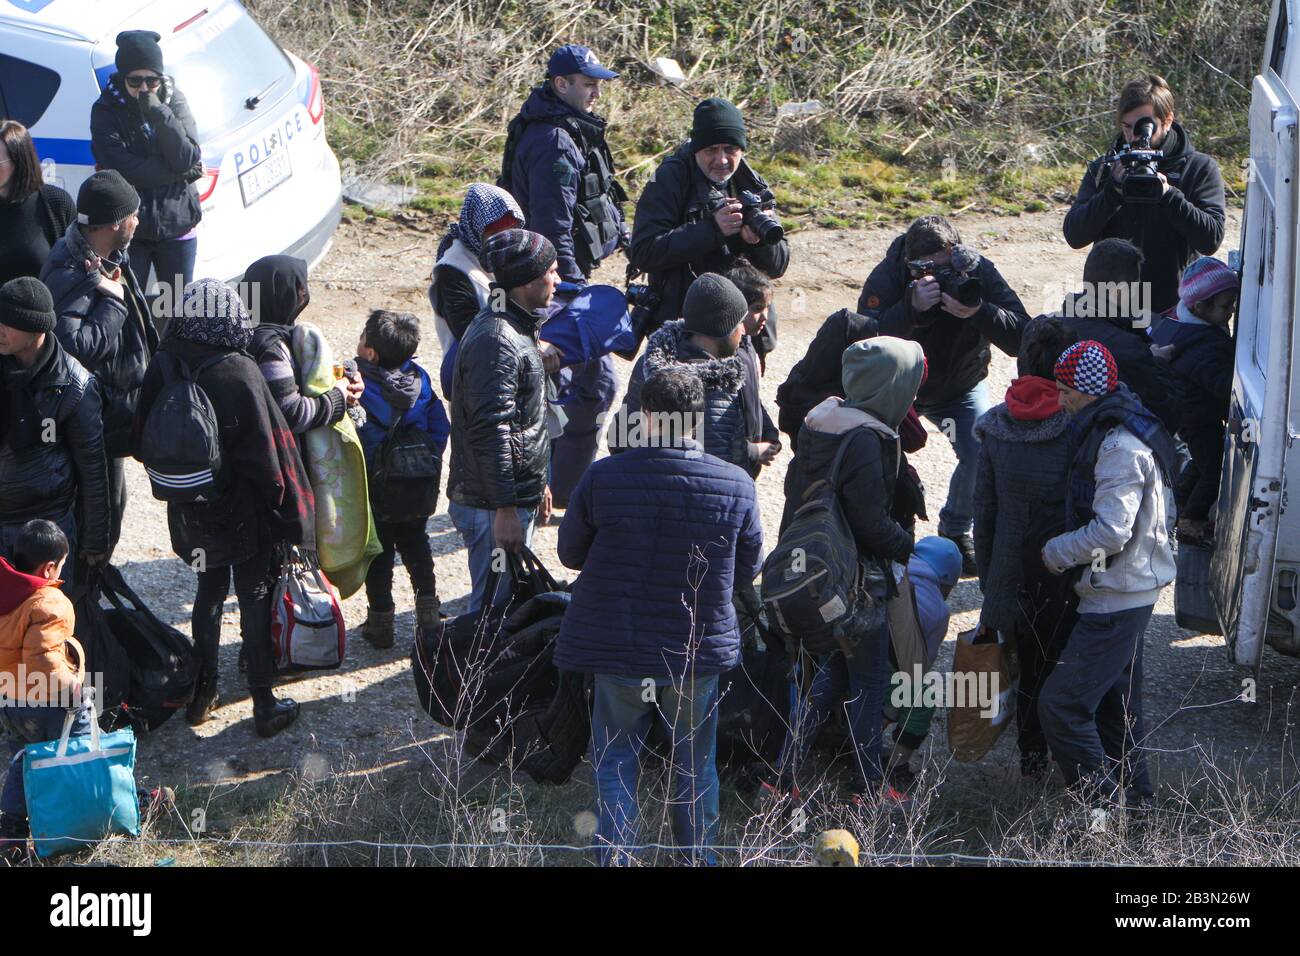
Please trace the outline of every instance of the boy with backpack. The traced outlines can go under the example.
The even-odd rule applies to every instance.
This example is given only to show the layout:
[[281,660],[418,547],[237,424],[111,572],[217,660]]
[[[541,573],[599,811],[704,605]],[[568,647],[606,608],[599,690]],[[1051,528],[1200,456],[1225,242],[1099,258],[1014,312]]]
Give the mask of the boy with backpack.
[[393,647],[395,608],[392,595],[394,553],[400,553],[415,592],[417,628],[431,632],[439,622],[440,601],[437,594],[434,561],[425,525],[436,509],[443,457],[450,431],[448,418],[427,371],[413,360],[420,341],[419,321],[413,314],[377,309],[369,315],[358,343],[356,363],[366,387],[360,398],[368,419],[358,432],[366,458],[371,505],[383,551],[371,563],[366,580],[368,615],[362,631],[363,638],[377,648]]
[[0,688],[0,715],[12,759],[0,798],[0,862],[12,865],[24,861],[29,830],[22,767],[24,745],[58,739],[69,709],[76,709],[71,735],[78,736],[90,733],[90,710],[83,705],[78,668],[69,655],[67,643],[74,631],[74,607],[60,588],[60,576],[69,552],[68,539],[57,525],[46,519],[32,519],[23,526],[14,545],[12,564],[0,557]]

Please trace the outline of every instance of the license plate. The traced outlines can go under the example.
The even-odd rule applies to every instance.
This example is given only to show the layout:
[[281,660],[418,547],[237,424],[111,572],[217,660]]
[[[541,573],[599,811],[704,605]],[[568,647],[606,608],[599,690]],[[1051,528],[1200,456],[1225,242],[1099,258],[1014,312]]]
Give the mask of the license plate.
[[254,167],[240,174],[238,179],[244,206],[248,207],[291,177],[292,173],[287,149],[281,149]]

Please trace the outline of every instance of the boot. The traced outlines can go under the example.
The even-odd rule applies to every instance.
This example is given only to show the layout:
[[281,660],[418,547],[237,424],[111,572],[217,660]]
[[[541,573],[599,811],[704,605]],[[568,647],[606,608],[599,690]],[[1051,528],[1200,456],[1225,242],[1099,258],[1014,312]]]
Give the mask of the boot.
[[395,611],[377,611],[370,608],[367,618],[362,627],[362,637],[375,648],[391,648],[394,644],[394,627]]
[[16,817],[10,814],[0,814],[0,866],[17,866],[26,864],[29,860],[27,841],[29,834],[29,825],[26,817]]
[[254,705],[254,721],[257,734],[264,738],[272,737],[292,725],[299,715],[300,705],[295,701],[288,698],[276,699],[270,688],[251,689]]
[[216,708],[219,702],[218,685],[218,674],[214,672],[205,672],[201,674],[196,686],[194,694],[186,709],[186,719],[190,726],[198,726],[210,719],[212,711]]
[[435,632],[440,620],[440,600],[436,594],[417,594],[415,602],[417,623],[418,630],[429,633]]
[[957,535],[941,534],[940,536],[949,539],[957,545],[962,557],[962,578],[976,577],[978,573],[973,538],[970,533]]

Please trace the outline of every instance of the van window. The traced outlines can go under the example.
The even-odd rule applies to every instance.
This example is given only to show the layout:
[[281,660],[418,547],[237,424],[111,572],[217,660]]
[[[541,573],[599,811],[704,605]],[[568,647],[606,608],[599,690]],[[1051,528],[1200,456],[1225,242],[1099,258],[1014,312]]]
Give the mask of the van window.
[[264,102],[284,95],[295,76],[293,64],[277,44],[236,4],[227,4],[184,30],[164,46],[166,69],[173,76],[188,101],[195,120],[199,141],[204,142],[262,115],[244,105],[248,98],[261,95]]
[[54,70],[0,53],[0,106],[3,110],[4,118],[17,120],[30,129],[39,121],[52,101],[60,85],[60,76]]
[[1288,6],[1290,0],[1284,0],[1279,6],[1278,18],[1274,30],[1273,42],[1269,64],[1273,71],[1281,76],[1287,45],[1289,29]]

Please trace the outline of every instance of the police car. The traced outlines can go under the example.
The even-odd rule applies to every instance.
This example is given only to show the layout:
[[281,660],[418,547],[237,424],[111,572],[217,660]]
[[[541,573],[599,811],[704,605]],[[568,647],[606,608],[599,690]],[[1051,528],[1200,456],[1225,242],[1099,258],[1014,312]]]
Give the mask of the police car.
[[115,37],[123,30],[146,29],[160,33],[165,66],[187,98],[196,122],[206,174],[197,184],[204,214],[198,232],[196,276],[237,281],[250,263],[265,255],[282,253],[301,257],[314,266],[327,252],[341,213],[340,165],[326,141],[321,83],[317,69],[284,50],[233,0],[0,0],[0,115],[20,121],[30,129],[46,180],[75,195],[82,181],[94,171],[89,122],[91,107],[114,70]]

